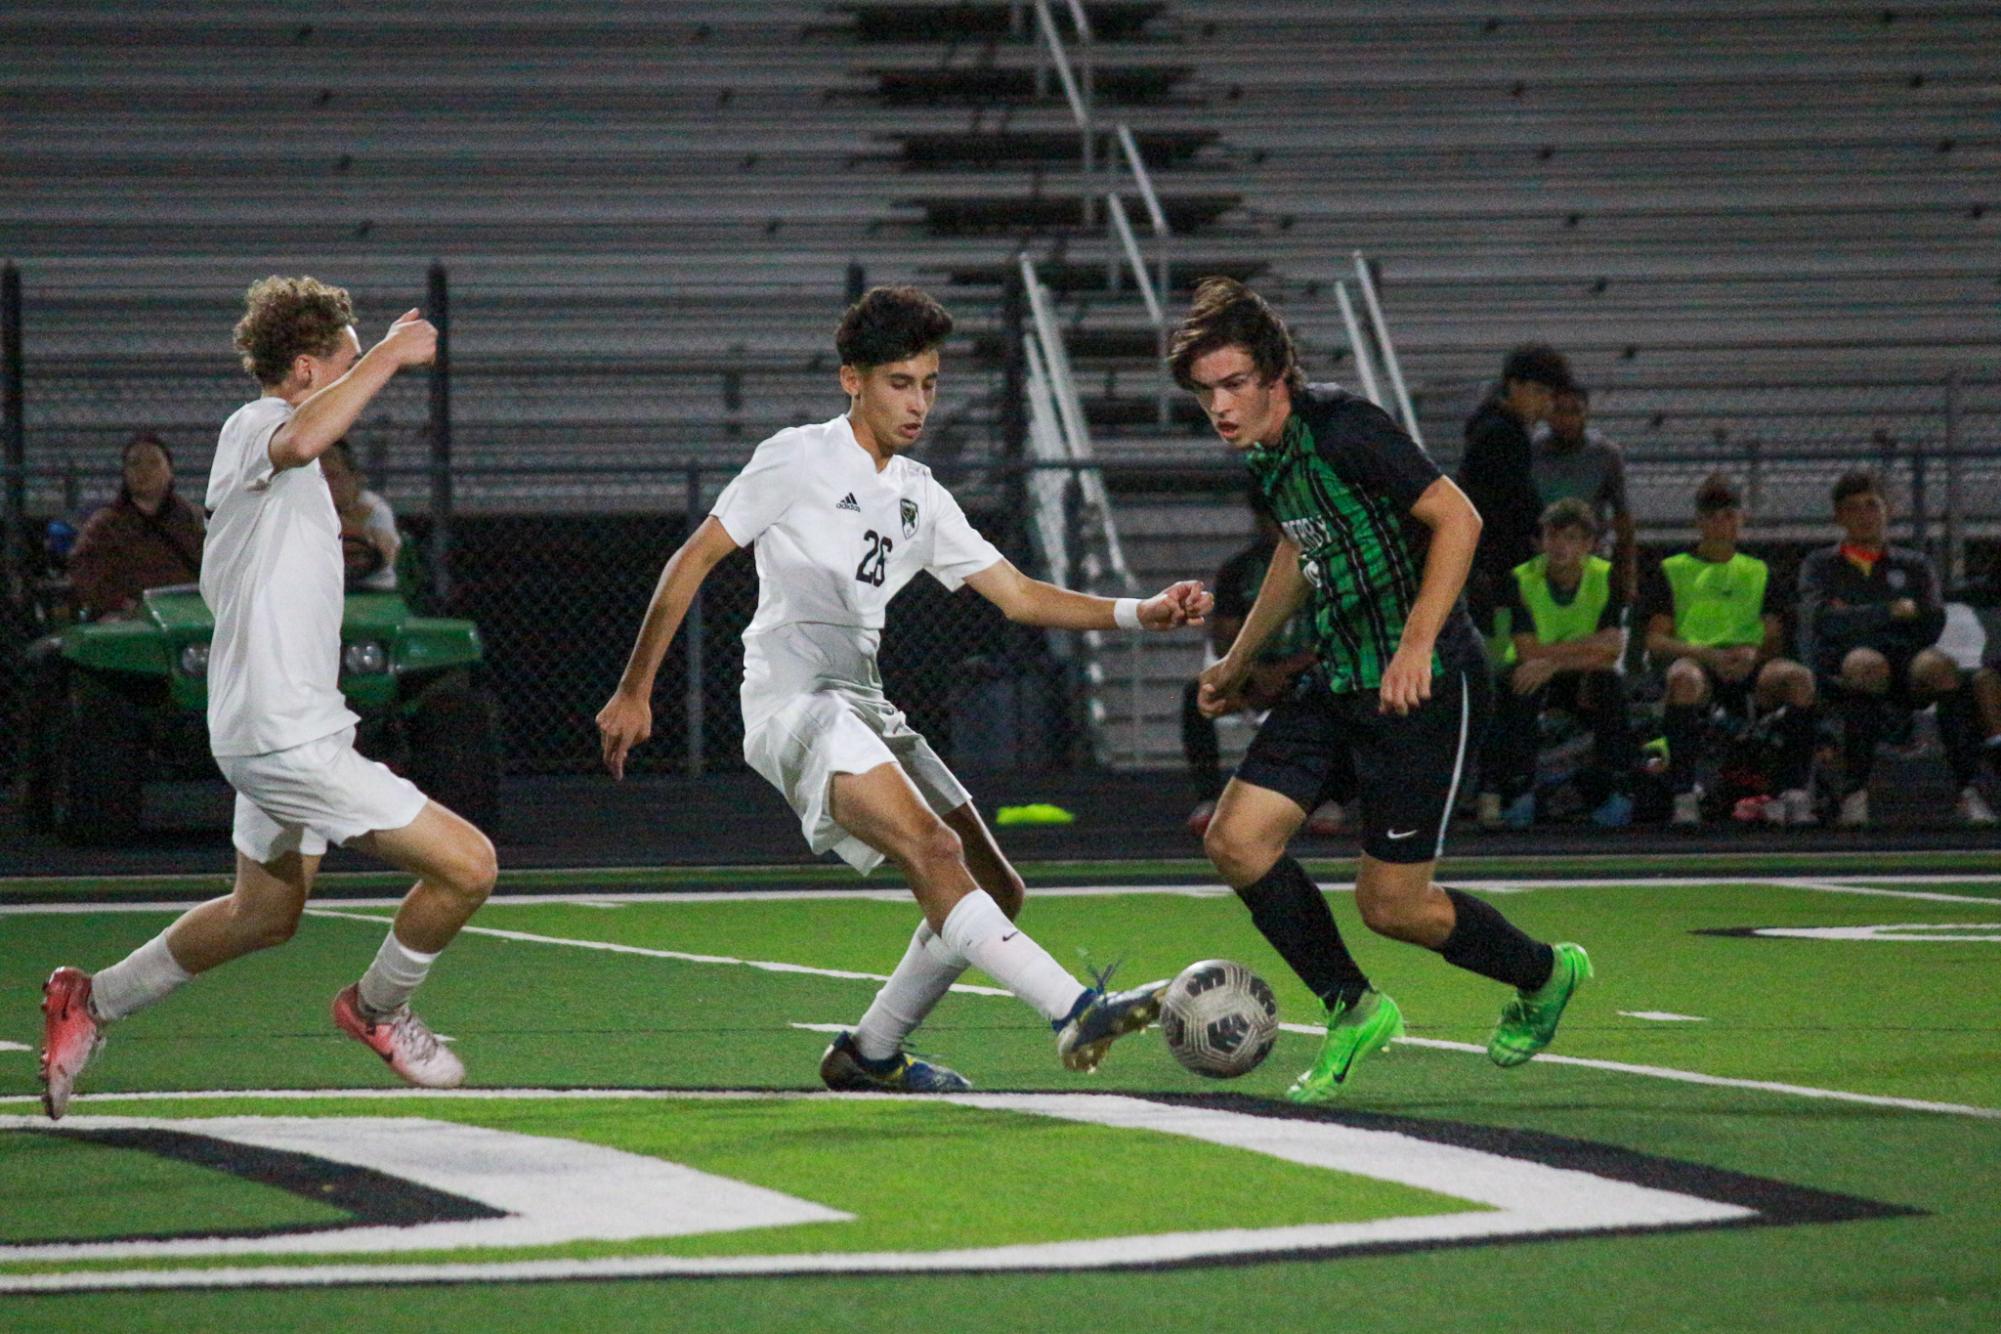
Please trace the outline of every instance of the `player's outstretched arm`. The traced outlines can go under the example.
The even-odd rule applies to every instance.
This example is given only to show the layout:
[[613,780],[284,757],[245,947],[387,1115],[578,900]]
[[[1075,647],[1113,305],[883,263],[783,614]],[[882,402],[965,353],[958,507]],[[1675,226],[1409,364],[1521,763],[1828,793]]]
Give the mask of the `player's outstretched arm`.
[[428,364],[436,355],[437,331],[415,307],[397,320],[378,344],[365,353],[340,378],[301,402],[291,419],[273,435],[268,452],[274,468],[280,471],[309,464],[346,433],[372,398],[402,368]]
[[1382,678],[1380,698],[1383,711],[1402,715],[1431,696],[1431,658],[1433,647],[1464,586],[1483,525],[1477,508],[1450,478],[1440,477],[1426,488],[1411,507],[1410,514],[1432,531],[1418,594],[1407,617],[1400,644]]
[[707,518],[666,563],[655,589],[637,639],[616,691],[597,716],[604,762],[614,778],[622,779],[626,753],[651,737],[650,699],[658,668],[703,581],[718,562],[739,548],[720,522],[712,516]]
[[1258,651],[1294,614],[1310,595],[1310,587],[1300,567],[1300,549],[1287,538],[1277,544],[1256,598],[1232,644],[1219,661],[1203,671],[1198,682],[1197,710],[1211,718],[1234,712],[1242,705],[1240,695]]
[[1075,630],[1107,630],[1123,628],[1162,630],[1201,624],[1213,606],[1213,598],[1199,581],[1180,581],[1150,598],[1134,601],[1135,624],[1122,625],[1116,616],[1121,599],[1107,598],[1067,590],[1025,575],[1004,558],[964,580],[969,586],[1000,609],[1011,621],[1045,628]]

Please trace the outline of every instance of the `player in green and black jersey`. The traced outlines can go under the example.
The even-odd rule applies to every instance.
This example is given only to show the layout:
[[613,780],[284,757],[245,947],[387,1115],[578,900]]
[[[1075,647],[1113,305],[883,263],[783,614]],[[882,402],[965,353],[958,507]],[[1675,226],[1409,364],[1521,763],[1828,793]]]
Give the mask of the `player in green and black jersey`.
[[1288,1091],[1295,1102],[1321,1102],[1338,1092],[1358,1058],[1389,1043],[1403,1028],[1396,1004],[1375,990],[1344,946],[1322,893],[1286,850],[1327,774],[1344,756],[1353,759],[1363,834],[1356,903],[1372,931],[1438,951],[1450,962],[1517,987],[1487,1048],[1497,1065],[1517,1066],[1548,1045],[1567,1000],[1591,970],[1581,947],[1532,941],[1485,901],[1432,882],[1465,759],[1485,724],[1489,690],[1481,647],[1459,598],[1482,526],[1470,501],[1381,409],[1337,388],[1305,385],[1288,331],[1260,297],[1232,279],[1206,279],[1175,337],[1170,362],[1177,383],[1194,392],[1219,435],[1244,457],[1285,531],[1253,607],[1230,650],[1202,676],[1203,708],[1219,713],[1233,707],[1258,649],[1301,605],[1311,608],[1324,688],[1300,694],[1273,709],[1224,793],[1206,837],[1207,852],[1273,946],[1327,1007],[1328,1034],[1318,1058]]

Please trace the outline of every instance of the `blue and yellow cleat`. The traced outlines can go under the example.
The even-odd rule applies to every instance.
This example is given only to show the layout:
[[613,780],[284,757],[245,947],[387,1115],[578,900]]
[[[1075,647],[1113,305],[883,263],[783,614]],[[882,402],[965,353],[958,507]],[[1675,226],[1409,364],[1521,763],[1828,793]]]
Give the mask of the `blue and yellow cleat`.
[[827,1049],[820,1065],[820,1077],[828,1088],[835,1091],[919,1094],[961,1093],[972,1090],[970,1081],[950,1068],[915,1059],[901,1051],[889,1058],[871,1060],[860,1053],[850,1032],[841,1032]]
[[1088,1073],[1097,1069],[1114,1039],[1143,1030],[1158,1019],[1162,999],[1172,979],[1162,979],[1127,991],[1107,992],[1102,984],[1109,976],[1109,968],[1096,986],[1086,990],[1066,1018],[1051,1025],[1057,1030],[1059,1056],[1067,1069]]

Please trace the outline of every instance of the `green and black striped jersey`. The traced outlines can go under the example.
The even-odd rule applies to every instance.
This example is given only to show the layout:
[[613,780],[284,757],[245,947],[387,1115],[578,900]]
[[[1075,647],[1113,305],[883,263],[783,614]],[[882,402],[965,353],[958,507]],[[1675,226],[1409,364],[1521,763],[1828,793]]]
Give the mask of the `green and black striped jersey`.
[[[1290,541],[1300,548],[1302,572],[1313,589],[1312,613],[1323,673],[1335,694],[1376,689],[1401,640],[1404,626],[1421,584],[1430,531],[1409,513],[1421,495],[1442,475],[1430,458],[1386,413],[1364,399],[1332,386],[1316,385],[1294,394],[1293,409],[1278,444],[1248,449],[1247,464]],[[1469,667],[1480,661],[1480,647],[1462,603],[1447,620],[1434,647],[1433,672]]]

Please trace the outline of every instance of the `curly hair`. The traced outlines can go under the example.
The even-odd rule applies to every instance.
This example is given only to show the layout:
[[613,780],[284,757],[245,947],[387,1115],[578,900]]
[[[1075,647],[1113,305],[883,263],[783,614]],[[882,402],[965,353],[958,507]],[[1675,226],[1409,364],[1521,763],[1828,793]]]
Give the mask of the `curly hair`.
[[293,361],[300,355],[329,356],[335,350],[344,330],[354,323],[353,303],[347,291],[310,277],[289,278],[273,275],[252,284],[246,294],[246,312],[234,329],[234,343],[244,367],[262,386],[280,385],[289,375]]
[[1208,277],[1198,284],[1189,314],[1176,329],[1170,346],[1169,367],[1176,384],[1192,392],[1197,388],[1191,377],[1193,362],[1226,346],[1240,346],[1247,352],[1265,384],[1282,378],[1294,392],[1303,388],[1304,378],[1288,328],[1262,297],[1237,280],[1225,277]]
[[879,286],[869,290],[845,312],[836,332],[836,348],[842,364],[862,369],[906,360],[935,348],[951,333],[955,324],[951,316],[931,295],[914,286]]

